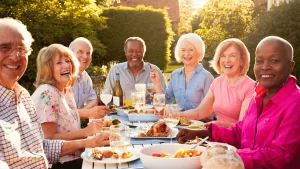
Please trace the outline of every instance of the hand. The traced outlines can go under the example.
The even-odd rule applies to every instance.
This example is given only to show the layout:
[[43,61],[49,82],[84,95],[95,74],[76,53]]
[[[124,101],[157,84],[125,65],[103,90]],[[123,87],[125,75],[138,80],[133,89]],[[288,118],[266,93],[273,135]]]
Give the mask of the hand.
[[102,118],[107,114],[111,113],[110,112],[110,110],[108,106],[95,106],[89,109],[89,118],[95,119]]
[[107,146],[111,145],[109,143],[109,139],[110,133],[108,132],[100,132],[102,133],[98,133],[94,138],[93,136],[92,141],[94,141],[94,146],[92,147],[100,147]]
[[188,141],[189,140],[194,140],[196,137],[197,136],[201,138],[203,138],[207,136],[211,136],[211,131],[209,130],[195,130],[181,129],[179,133],[177,134],[176,138],[178,142],[182,144]]
[[98,119],[100,120],[94,120],[84,129],[87,134],[87,136],[94,135],[92,134],[98,133],[102,131],[103,123],[104,123],[103,119]]
[[161,80],[159,75],[157,71],[155,70],[157,69],[152,68],[150,71],[150,78],[152,82],[155,86],[158,85],[160,85],[160,80]]

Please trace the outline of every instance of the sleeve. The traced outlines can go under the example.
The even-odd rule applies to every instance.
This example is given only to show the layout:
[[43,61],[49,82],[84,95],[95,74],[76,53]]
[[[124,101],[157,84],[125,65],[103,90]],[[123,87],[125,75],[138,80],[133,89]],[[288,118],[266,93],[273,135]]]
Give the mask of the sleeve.
[[42,89],[39,95],[37,100],[34,101],[37,113],[39,117],[40,121],[40,123],[49,122],[53,122],[57,123],[58,117],[58,115],[60,112],[59,100],[61,99],[60,96],[57,91],[53,88],[48,87],[43,89]]
[[269,145],[267,145],[263,148],[249,149],[249,148],[238,150],[238,153],[242,159],[245,165],[245,168],[295,168],[299,167],[300,145],[300,127],[299,123],[300,119],[300,114],[294,112],[300,112],[300,107],[299,102],[297,102],[295,98],[292,102],[297,103],[292,105],[287,105],[287,109],[283,112],[284,115],[279,126],[274,126],[274,130],[276,130],[276,136]]
[[241,142],[241,127],[243,122],[241,121],[240,121],[236,123],[236,125],[229,128],[225,128],[212,123],[208,128],[208,129],[212,131],[212,136],[211,141],[215,141],[220,142],[227,143],[234,146],[238,148],[240,148]]
[[105,89],[109,89],[113,90],[114,85],[115,87],[115,81],[114,76],[115,72],[114,74],[115,71],[114,70],[116,65],[114,65],[110,70],[106,79],[104,86]]
[[212,84],[214,80],[214,78],[211,73],[208,72],[206,76],[205,84],[203,93],[205,94],[203,95],[206,95],[211,87]]
[[58,162],[61,152],[63,144],[63,141],[61,140],[45,140],[44,139],[43,144],[44,151],[48,160],[50,164],[54,164],[54,163]]
[[91,79],[90,76],[86,77],[88,78],[87,83],[88,83],[87,87],[89,87],[88,91],[90,91],[88,96],[87,99],[88,100],[93,100],[97,99],[97,96],[95,90],[93,88],[93,84]]
[[173,74],[171,74],[170,79],[168,85],[168,86],[165,91],[166,103],[169,104],[173,103],[173,102],[175,98],[173,88],[172,81],[174,77],[173,78]]

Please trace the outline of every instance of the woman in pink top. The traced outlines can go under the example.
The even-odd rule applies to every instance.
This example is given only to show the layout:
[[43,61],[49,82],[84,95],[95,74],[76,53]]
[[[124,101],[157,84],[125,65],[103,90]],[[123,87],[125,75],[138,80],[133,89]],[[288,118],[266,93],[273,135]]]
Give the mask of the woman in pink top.
[[256,49],[256,53],[254,69],[255,75],[258,83],[246,114],[242,121],[237,122],[235,126],[228,128],[221,127],[214,124],[209,125],[208,130],[196,131],[181,130],[177,136],[178,142],[183,143],[188,139],[192,139],[196,136],[203,137],[210,136],[212,141],[216,141],[228,143],[238,148],[237,152],[243,160],[246,169],[262,168],[283,169],[299,169],[300,163],[300,112],[300,90],[296,83],[296,78],[290,75],[292,73],[295,63],[293,60],[293,49],[290,43],[283,39],[275,36],[271,36],[263,39],[258,45]]
[[207,117],[213,112],[217,115],[218,125],[229,126],[239,120],[241,120],[244,115],[245,110],[249,103],[249,101],[254,92],[254,81],[246,75],[249,68],[250,56],[248,51],[246,47],[242,41],[238,39],[232,38],[231,39],[227,39],[220,43],[217,48],[213,59],[211,63],[215,71],[221,75],[215,79],[210,88],[207,94],[201,103],[196,109],[192,109],[181,113],[181,116],[186,117],[190,119],[195,119],[199,120],[203,119]]

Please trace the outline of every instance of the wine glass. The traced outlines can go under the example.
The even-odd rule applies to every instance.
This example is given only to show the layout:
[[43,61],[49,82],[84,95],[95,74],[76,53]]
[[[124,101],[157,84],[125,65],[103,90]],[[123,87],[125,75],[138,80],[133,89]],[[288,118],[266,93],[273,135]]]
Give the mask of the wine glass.
[[[132,103],[134,107],[137,111],[139,113],[141,109],[145,106],[146,99],[145,98],[145,93],[143,92],[133,92],[132,97],[133,102]],[[140,123],[140,121],[137,122]]]
[[150,96],[151,104],[153,104],[153,94],[154,94],[156,90],[155,91],[155,87],[153,83],[147,83],[146,87],[148,92]]
[[144,92],[142,93],[146,94],[146,84],[142,83],[139,83],[135,84],[135,87],[136,91],[140,92]]
[[[101,88],[100,91],[100,98],[101,100],[106,106],[111,102],[112,98],[112,90],[110,89],[105,88]],[[105,118],[106,119],[112,119],[106,115]]]
[[113,125],[111,126],[110,127],[110,135],[109,139],[110,141],[110,146],[112,149],[114,153],[115,151],[118,155],[119,165],[120,168],[121,164],[121,158],[122,154],[129,151],[131,146],[130,143],[130,131],[129,126],[121,125]]
[[156,110],[158,113],[158,117],[160,117],[160,111],[164,109],[165,103],[165,94],[154,94],[153,99],[153,105]]
[[[163,119],[170,128],[172,129],[171,132],[173,132],[174,128],[179,122],[180,118],[180,114],[179,109],[177,104],[166,104],[163,115]],[[171,139],[170,143],[172,143],[172,137],[171,135]]]

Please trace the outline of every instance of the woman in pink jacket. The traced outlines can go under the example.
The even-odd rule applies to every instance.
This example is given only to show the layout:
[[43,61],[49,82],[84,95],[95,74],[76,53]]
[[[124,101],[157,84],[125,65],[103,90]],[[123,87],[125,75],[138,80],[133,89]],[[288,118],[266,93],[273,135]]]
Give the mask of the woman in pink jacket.
[[214,124],[210,125],[207,130],[197,131],[185,130],[181,130],[177,136],[178,141],[182,143],[197,136],[201,137],[210,136],[211,141],[225,142],[238,148],[237,152],[243,160],[244,164],[247,169],[258,168],[263,168],[294,169],[299,168],[300,164],[300,109],[300,90],[296,84],[296,78],[290,75],[292,73],[295,63],[293,60],[293,49],[290,43],[283,39],[275,36],[271,36],[263,39],[258,45],[256,49],[256,53],[254,69],[255,75],[258,82],[254,95],[251,100],[247,111],[242,121],[237,122],[235,126],[228,128],[221,127]]

